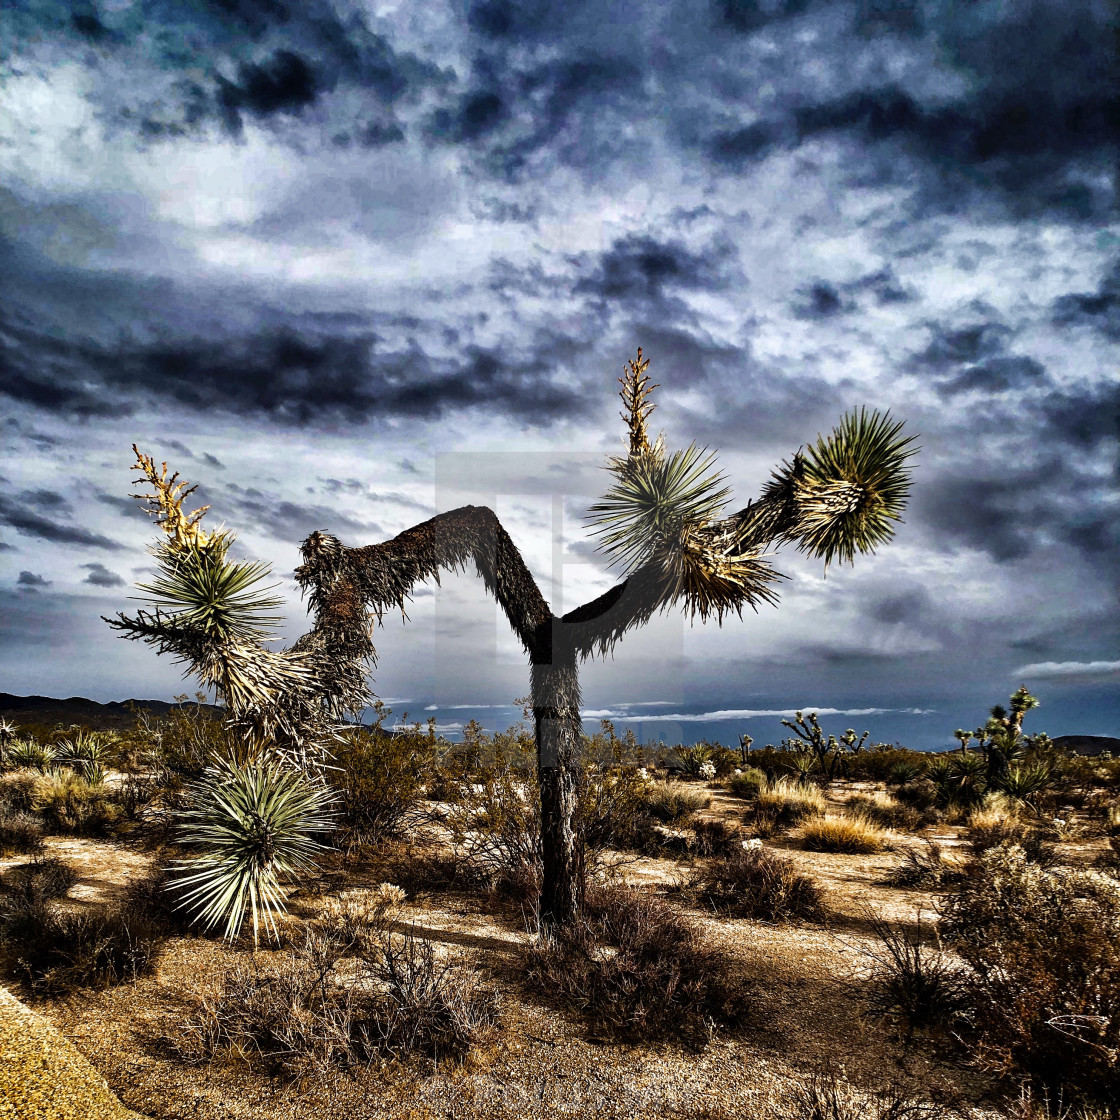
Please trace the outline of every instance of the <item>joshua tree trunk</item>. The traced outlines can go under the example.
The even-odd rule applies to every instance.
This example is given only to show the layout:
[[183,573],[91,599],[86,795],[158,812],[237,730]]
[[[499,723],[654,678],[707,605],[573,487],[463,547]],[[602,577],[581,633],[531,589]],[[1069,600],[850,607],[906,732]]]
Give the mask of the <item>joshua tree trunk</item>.
[[541,817],[542,891],[540,901],[541,920],[550,925],[569,921],[581,908],[584,889],[584,855],[578,811],[581,729],[578,674],[573,650],[564,642],[563,625],[553,619],[552,660],[532,662],[531,683],[538,762]]

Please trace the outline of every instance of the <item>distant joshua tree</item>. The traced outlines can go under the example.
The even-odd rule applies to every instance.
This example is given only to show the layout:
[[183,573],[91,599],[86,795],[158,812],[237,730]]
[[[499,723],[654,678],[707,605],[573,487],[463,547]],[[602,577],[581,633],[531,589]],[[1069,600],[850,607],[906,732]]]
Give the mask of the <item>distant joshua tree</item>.
[[490,508],[470,505],[438,515],[380,544],[349,548],[327,532],[315,531],[303,543],[296,578],[309,597],[315,627],[286,651],[272,653],[259,644],[261,611],[275,604],[249,592],[265,569],[226,562],[229,534],[203,535],[196,525],[205,509],[184,518],[175,488],[139,450],[137,467],[157,489],[151,499],[167,538],[155,551],[167,571],[198,574],[198,588],[179,575],[145,588],[165,606],[189,607],[172,616],[145,614],[111,621],[126,637],[143,639],[190,662],[223,697],[233,717],[291,758],[314,761],[314,748],[333,721],[370,703],[364,672],[375,663],[371,622],[392,604],[403,608],[416,584],[471,561],[501,606],[528,655],[540,782],[543,874],[540,916],[550,926],[570,921],[582,906],[584,867],[576,794],[581,731],[578,665],[590,656],[608,653],[625,633],[678,603],[703,620],[778,599],[773,584],[781,577],[764,558],[764,550],[787,542],[826,562],[848,562],[890,540],[907,498],[913,437],[899,437],[903,424],[874,411],[846,414],[831,435],[794,454],[774,470],[759,499],[727,518],[720,517],[730,493],[711,469],[715,456],[695,447],[665,455],[663,434],[651,446],[646,429],[651,389],[641,349],[621,380],[629,453],[606,464],[615,481],[603,500],[590,509],[606,557],[624,567],[624,578],[600,597],[560,617],[554,616],[516,547]]

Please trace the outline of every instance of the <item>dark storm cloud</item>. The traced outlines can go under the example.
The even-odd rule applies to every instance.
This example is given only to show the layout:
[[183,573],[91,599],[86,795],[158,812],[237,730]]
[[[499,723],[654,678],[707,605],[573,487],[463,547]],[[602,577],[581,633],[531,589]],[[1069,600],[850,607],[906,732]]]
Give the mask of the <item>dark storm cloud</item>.
[[239,135],[243,128],[242,112],[248,112],[258,117],[266,117],[277,113],[298,114],[300,110],[314,103],[320,91],[319,81],[313,69],[303,57],[293,51],[280,49],[261,64],[240,63],[237,82],[227,81],[219,76],[217,102],[223,123],[232,134]]
[[0,522],[25,535],[54,543],[82,545],[116,551],[124,549],[123,545],[100,534],[89,531],[76,524],[58,520],[38,511],[46,510],[50,513],[65,513],[68,507],[64,499],[55,502],[60,496],[48,491],[25,491],[15,498],[0,494]]
[[323,505],[305,505],[277,498],[254,487],[244,488],[234,483],[225,485],[226,492],[234,499],[239,527],[254,527],[277,539],[299,544],[312,532],[318,529],[351,538],[380,537],[385,533],[377,523],[358,520]]
[[728,286],[729,278],[725,271],[734,255],[732,245],[710,246],[707,251],[694,253],[679,241],[660,241],[648,235],[631,234],[616,240],[610,248],[595,259],[592,254],[580,254],[569,258],[569,262],[582,274],[571,290],[576,294],[586,294],[600,301],[623,304],[663,300],[667,287],[689,290],[721,290]]
[[1018,560],[1049,543],[1067,544],[1095,566],[1114,566],[1120,553],[1120,525],[1106,513],[1102,502],[1091,500],[1101,487],[1100,480],[1075,468],[1065,459],[1052,454],[1029,465],[1005,462],[998,474],[977,463],[970,472],[951,470],[927,479],[914,492],[911,509],[913,520],[931,531],[931,543],[945,550],[966,547],[982,550],[998,563]]
[[[202,412],[220,411],[299,425],[316,420],[358,423],[397,416],[437,418],[450,408],[475,407],[503,410],[531,423],[547,424],[557,419],[582,415],[587,405],[577,393],[551,385],[551,375],[560,363],[543,341],[521,361],[510,357],[507,351],[468,345],[455,358],[433,359],[416,344],[399,352],[380,350],[376,333],[312,335],[283,327],[219,341],[202,338],[152,344],[124,340],[111,348],[86,339],[65,343],[24,331],[21,356],[32,369],[36,345],[46,357],[64,347],[68,361],[57,366],[31,402],[64,415],[86,413],[91,384],[100,384],[96,396],[105,414],[130,415],[140,401],[170,403]],[[5,381],[0,392],[28,402],[28,396]]]
[[96,562],[81,564],[82,568],[88,570],[88,574],[82,582],[102,587],[111,587],[124,586],[125,582],[121,577],[101,564]]
[[1089,293],[1072,293],[1058,298],[1053,304],[1053,319],[1056,324],[1064,327],[1075,326],[1085,326],[1099,331],[1112,341],[1120,341],[1120,261],[1109,268],[1097,291]]
[[869,606],[867,613],[877,621],[889,624],[895,624],[901,622],[912,622],[929,612],[933,604],[929,591],[920,587],[914,587],[883,595],[876,594]]
[[[1113,179],[1120,132],[1120,99],[1115,86],[1115,28],[1107,4],[1052,2],[1022,6],[968,5],[889,5],[908,14],[905,20],[881,19],[885,6],[862,4],[855,8],[850,40],[837,39],[832,57],[857,56],[870,29],[879,41],[897,40],[901,58],[919,36],[934,44],[946,78],[965,81],[965,91],[951,100],[928,101],[899,83],[877,82],[810,99],[801,92],[806,84],[791,80],[763,119],[713,130],[705,145],[713,163],[736,170],[780,148],[794,148],[819,136],[847,134],[874,148],[892,145],[924,165],[942,206],[954,207],[962,190],[986,190],[1024,213],[1053,208],[1073,220],[1107,213],[1115,198],[1116,184],[1093,186],[1080,174],[1079,164],[1093,165]],[[726,24],[749,36],[778,17],[804,12],[806,5],[719,3]],[[890,178],[898,169],[886,164],[873,173]]]
[[800,293],[800,297],[794,308],[794,312],[799,318],[814,319],[827,319],[843,311],[845,307],[839,292],[835,286],[823,281],[818,281]]
[[92,5],[65,21],[43,6],[19,12],[13,38],[24,41],[68,30],[76,39],[95,42],[103,54],[114,53],[135,71],[136,82],[102,95],[112,103],[110,116],[149,142],[168,142],[195,132],[209,121],[217,121],[233,136],[243,133],[246,115],[256,121],[295,123],[304,110],[316,109],[334,93],[359,95],[357,105],[341,104],[339,116],[345,127],[335,132],[335,143],[378,146],[404,137],[398,124],[381,120],[382,108],[417,99],[427,87],[448,85],[455,72],[407,51],[397,51],[386,37],[373,31],[365,14],[321,0],[284,4],[238,0],[159,0],[145,5],[142,22],[130,8],[97,12]]
[[18,587],[22,590],[32,591],[51,586],[52,582],[39,575],[27,570],[22,570],[19,574],[17,581]]
[[937,326],[932,329],[932,338],[927,348],[917,356],[917,361],[945,373],[951,372],[962,364],[979,362],[1002,354],[1012,333],[1009,328],[998,322],[978,322],[959,327],[951,326]]
[[967,368],[955,377],[937,386],[938,393],[945,398],[968,392],[998,394],[1013,391],[1019,391],[1046,380],[1046,369],[1035,359],[1025,356],[997,356]]
[[1031,406],[1031,411],[1041,420],[1040,439],[1048,444],[1056,442],[1067,444],[1079,450],[1093,449],[1103,440],[1120,438],[1120,384],[1114,383],[1094,386],[1083,386],[1067,391],[1055,391]]

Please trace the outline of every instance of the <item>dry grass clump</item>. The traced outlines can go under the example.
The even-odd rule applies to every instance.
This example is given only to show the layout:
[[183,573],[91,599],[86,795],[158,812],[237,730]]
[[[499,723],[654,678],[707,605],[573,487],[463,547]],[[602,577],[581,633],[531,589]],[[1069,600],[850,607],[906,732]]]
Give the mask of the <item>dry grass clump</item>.
[[583,916],[570,926],[542,932],[539,940],[527,948],[526,979],[529,989],[581,1014],[595,1032],[630,1041],[667,1039],[702,1048],[717,1026],[738,1024],[745,1014],[744,987],[734,976],[734,965],[704,939],[697,927],[684,915],[652,893],[613,886],[590,887]]
[[736,825],[728,825],[723,819],[705,820],[694,821],[691,826],[691,834],[688,844],[688,852],[696,857],[707,858],[729,855],[742,848],[743,837],[741,829]]
[[826,813],[827,803],[823,793],[817,786],[798,784],[786,778],[781,778],[776,781],[767,783],[759,789],[752,808],[755,816],[773,818],[781,825],[791,825],[807,816]]
[[44,846],[44,829],[41,820],[29,812],[0,810],[0,857],[15,854],[31,854],[41,851]]
[[35,994],[55,995],[86,987],[99,988],[129,981],[152,971],[163,949],[163,935],[141,914],[133,912],[128,905],[106,904],[78,914],[65,909],[58,903],[78,879],[75,870],[58,857],[46,857],[12,869],[0,878],[0,941],[9,975],[26,983]]
[[792,861],[755,842],[748,841],[748,846],[739,845],[723,856],[712,860],[700,868],[689,881],[688,888],[700,902],[719,912],[734,916],[766,921],[817,920],[824,914],[821,891],[812,878],[798,871]]
[[651,815],[663,824],[678,825],[684,824],[697,812],[710,806],[712,798],[681,783],[670,781],[654,781],[649,783],[644,795],[645,803]]
[[915,831],[927,824],[927,815],[913,805],[903,803],[886,791],[877,790],[864,794],[854,794],[847,802],[848,808],[870,819],[884,828],[906,831]]
[[32,809],[41,815],[46,831],[54,833],[89,836],[103,836],[111,832],[120,814],[120,808],[110,799],[102,771],[92,779],[71,770],[50,771],[37,779],[34,788]]
[[167,1039],[180,1059],[196,1064],[229,1055],[264,1067],[270,1075],[297,1080],[336,1068],[367,1066],[375,1060],[399,1060],[421,1056],[435,1063],[462,1060],[474,1044],[497,1023],[497,997],[482,986],[462,955],[441,959],[430,943],[410,935],[394,936],[386,928],[404,892],[386,883],[374,892],[352,892],[328,904],[319,920],[306,929],[303,943],[269,965],[239,964],[222,977],[176,1036]]
[[1120,1112],[1120,881],[1096,872],[1043,868],[1028,860],[1022,848],[1007,842],[984,853],[973,865],[960,890],[949,895],[943,904],[942,937],[970,967],[968,1034],[977,1063],[997,1073],[1033,1080],[1038,1085],[1062,1091],[1070,1104],[1103,1105]]
[[36,772],[26,769],[22,769],[9,773],[0,774],[0,812],[19,813],[31,812],[34,804],[37,781],[39,776]]
[[10,975],[25,982],[35,994],[56,995],[82,988],[102,988],[131,981],[153,971],[165,945],[163,933],[141,916],[129,913],[119,904],[108,904],[77,913],[62,909],[50,899],[20,899],[6,908],[0,923],[0,939],[4,942]]
[[837,1073],[833,1068],[815,1071],[807,1080],[788,1089],[783,1103],[782,1120],[947,1120],[955,1114],[938,1105],[917,1099],[897,1085],[876,1091],[858,1088]]
[[802,824],[801,839],[807,850],[849,854],[869,854],[888,850],[892,847],[891,836],[873,821],[861,815],[844,816],[837,814],[827,813],[809,818]]
[[1055,850],[1044,829],[1031,825],[1021,817],[1018,807],[997,796],[989,799],[985,805],[972,811],[966,819],[969,835],[969,844],[974,855],[978,857],[990,850],[1006,843],[1014,843],[1021,847],[1029,860],[1044,866],[1052,866],[1056,857]]
[[901,863],[888,874],[885,881],[890,886],[912,889],[940,890],[960,879],[964,872],[963,864],[946,854],[941,845],[931,840],[926,840],[924,848],[908,848]]

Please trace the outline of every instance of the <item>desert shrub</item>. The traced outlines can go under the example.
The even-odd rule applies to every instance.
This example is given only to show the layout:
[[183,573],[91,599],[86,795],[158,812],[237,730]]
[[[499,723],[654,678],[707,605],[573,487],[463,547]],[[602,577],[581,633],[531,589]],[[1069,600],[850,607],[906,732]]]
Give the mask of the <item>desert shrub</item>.
[[922,827],[926,822],[926,815],[914,807],[901,802],[890,794],[882,791],[876,791],[869,794],[855,794],[848,801],[848,807],[885,828],[907,831],[914,831]]
[[42,821],[34,815],[24,812],[13,812],[6,810],[0,810],[0,857],[15,854],[27,854],[41,851],[44,845],[44,829]]
[[1020,818],[1015,808],[996,802],[987,807],[975,810],[967,818],[970,848],[975,856],[980,856],[985,852],[1006,843],[1014,843],[1020,846],[1028,859],[1043,866],[1052,865],[1056,857],[1054,846],[1041,828],[1029,825]]
[[643,794],[647,809],[653,817],[664,824],[681,825],[685,823],[697,812],[711,805],[711,797],[673,781],[652,781]]
[[0,775],[0,811],[29,813],[34,807],[37,776],[34,772],[27,770],[20,770],[15,772]]
[[542,870],[541,855],[539,800],[534,781],[523,779],[509,766],[488,773],[483,781],[462,785],[450,794],[449,811],[442,821],[451,834],[459,866],[459,876],[464,885],[481,885],[498,896],[532,904],[539,895]]
[[641,850],[651,850],[659,840],[656,825],[657,818],[649,803],[655,784],[644,769],[633,767],[591,765],[585,765],[580,800],[580,813],[583,824],[584,841],[590,851],[596,852],[606,848]]
[[904,1025],[908,1038],[917,1029],[951,1027],[968,1005],[964,970],[960,963],[945,953],[919,911],[913,926],[888,921],[869,908],[864,908],[863,915],[875,940],[874,945],[860,950],[872,963],[872,973],[868,981],[861,985],[871,1008],[880,1015],[898,1020]]
[[888,874],[885,881],[890,886],[913,889],[939,890],[959,880],[963,872],[963,865],[951,857],[947,857],[941,845],[934,841],[926,840],[924,848],[907,848],[901,863]]
[[726,782],[728,792],[746,799],[754,799],[766,781],[766,776],[764,772],[756,767],[751,766],[744,769],[736,770]]
[[423,795],[423,780],[433,758],[427,740],[422,736],[407,734],[389,734],[379,729],[355,728],[345,732],[342,741],[331,745],[337,771],[330,771],[330,781],[339,794],[343,821],[353,831],[377,834],[398,833],[415,814]]
[[786,1090],[781,1120],[944,1120],[954,1115],[940,1106],[917,1099],[897,1085],[874,1091],[857,1088],[832,1069],[815,1071],[807,1080]]
[[807,818],[802,825],[801,838],[806,848],[815,851],[854,854],[867,854],[887,850],[892,846],[889,834],[869,819],[860,815],[846,816],[835,814],[824,814]]
[[[330,923],[307,930],[303,944],[268,966],[237,965],[221,979],[172,1040],[181,1059],[200,1063],[228,1053],[264,1066],[269,1073],[291,1079],[369,1063],[377,1058],[400,1059],[419,1054],[434,1060],[461,1060],[480,1036],[496,1022],[497,1002],[459,958],[440,960],[429,943],[409,936],[360,946]],[[338,967],[348,955],[357,951],[347,968]]]
[[921,778],[898,786],[894,789],[893,794],[897,801],[927,815],[934,809],[938,799],[938,788],[934,782],[927,778]]
[[7,914],[15,914],[27,906],[38,905],[65,895],[77,881],[77,874],[72,866],[58,856],[39,857],[10,869],[0,876],[0,929],[5,924]]
[[374,1036],[379,1052],[395,1059],[419,1052],[436,1061],[446,1058],[461,1060],[484,1029],[494,1026],[497,1016],[497,1002],[493,994],[479,988],[476,976],[456,961],[444,961],[439,958],[430,942],[407,935],[395,939],[389,934],[381,953],[372,961],[371,978],[384,992],[377,1015],[373,1020],[376,1030]]
[[1094,872],[1047,869],[1030,862],[1020,846],[1005,843],[982,854],[958,891],[946,897],[941,924],[943,938],[969,966],[970,1034],[977,1060],[987,1068],[1063,1091],[1071,1102],[1103,1103],[1115,1110],[1120,1106],[1120,882]]
[[707,1042],[716,1026],[739,1023],[745,1012],[743,985],[734,976],[732,963],[705,941],[698,928],[682,914],[652,893],[615,886],[589,886],[583,914],[571,925],[546,931],[527,949],[526,982],[531,989],[580,1013],[595,1031],[622,1039],[641,1040],[672,1038],[697,1047]]
[[1115,837],[1120,836],[1120,803],[1114,803],[1108,807],[1105,822],[1106,834],[1111,837]]
[[780,825],[789,826],[808,816],[825,812],[827,803],[821,790],[814,786],[801,786],[785,778],[772,782],[767,782],[758,792],[750,812],[757,817],[771,815]]
[[33,809],[41,815],[47,831],[54,833],[89,836],[103,836],[111,831],[120,814],[118,807],[112,801],[103,780],[89,780],[73,770],[49,771],[37,781],[34,793]]
[[688,850],[692,855],[703,858],[721,856],[733,851],[742,849],[743,838],[741,829],[736,825],[729,825],[722,819],[702,819],[693,822],[690,827],[691,835],[688,841]]
[[125,818],[131,821],[139,821],[144,819],[147,812],[155,803],[159,796],[160,790],[155,780],[147,775],[128,773],[111,794],[113,802],[120,807],[121,812]]
[[848,776],[854,780],[878,782],[887,782],[893,770],[899,765],[916,766],[923,769],[931,759],[929,754],[902,747],[876,743],[871,749],[865,749],[853,754],[848,755],[845,759]]
[[724,855],[705,863],[689,880],[689,889],[700,903],[732,916],[771,921],[806,919],[815,921],[824,915],[821,892],[812,878],[798,871],[791,860],[755,843],[748,841]]
[[25,982],[35,994],[55,995],[81,988],[101,988],[131,981],[153,970],[163,950],[163,936],[142,917],[128,913],[119,904],[108,904],[77,913],[60,908],[58,904],[43,898],[23,897],[7,908],[2,927],[9,974]]

